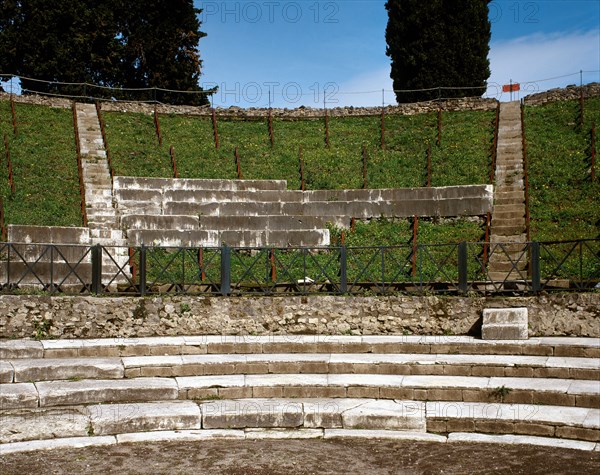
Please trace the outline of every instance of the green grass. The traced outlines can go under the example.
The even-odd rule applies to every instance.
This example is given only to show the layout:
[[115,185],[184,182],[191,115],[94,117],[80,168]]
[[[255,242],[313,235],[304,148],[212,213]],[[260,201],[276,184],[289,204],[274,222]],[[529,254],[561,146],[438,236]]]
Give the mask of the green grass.
[[542,106],[526,108],[525,122],[530,180],[531,239],[540,241],[577,239],[598,237],[600,221],[600,181],[591,182],[590,167],[590,131],[593,120],[600,128],[600,96],[586,100],[583,130],[578,126],[579,101],[563,101]]
[[[162,115],[160,119],[164,145],[159,147],[152,115],[115,112],[104,113],[110,150],[116,175],[168,177],[173,175],[168,148],[173,144],[180,177],[236,179],[234,149],[238,146],[243,176],[248,179],[285,179],[289,189],[300,189],[299,149],[302,145],[307,189],[362,188],[362,147],[366,146],[368,184],[369,188],[416,187],[426,185],[426,145],[432,147],[432,186],[488,183],[489,177],[490,144],[492,139],[494,112],[444,112],[441,145],[437,146],[437,113],[410,116],[386,115],[386,150],[380,148],[380,117],[330,117],[330,147],[325,147],[325,119],[273,120],[275,144],[271,147],[266,116],[257,120],[218,120],[220,150],[215,150],[211,117]],[[593,120],[600,126],[600,97],[586,99],[585,123],[582,131],[577,122],[579,101],[566,101],[526,108],[526,127],[529,161],[532,238],[536,240],[560,240],[597,237],[600,218],[600,185],[590,181],[589,131]],[[0,101],[0,135],[9,137],[16,185],[15,197],[9,192],[5,159],[0,167],[0,191],[4,199],[7,223],[74,226],[81,224],[80,204],[71,111],[17,103],[19,135],[13,136],[9,101]],[[358,224],[355,232],[346,232],[346,245],[404,245],[411,239],[410,222],[375,221],[369,225]],[[479,224],[466,221],[440,225],[422,219],[419,230],[419,243],[478,241],[483,234]]]
[[9,140],[15,186],[14,195],[10,192],[4,147],[2,143],[2,165],[0,169],[1,191],[4,202],[6,223],[15,224],[65,226],[80,226],[82,222],[80,211],[80,198],[72,114],[69,109],[58,109],[42,106],[23,104],[16,104],[18,134],[14,136],[12,126],[12,120],[9,101],[0,101],[1,127],[2,141],[5,133]]
[[215,148],[211,118],[205,117],[190,117],[175,115],[161,115],[160,121],[164,142],[162,148],[158,145],[152,117],[141,114],[106,113],[107,135],[117,174],[140,176],[170,176],[169,145],[174,145],[179,176],[194,178],[237,178],[234,151],[238,147],[243,177],[247,179],[287,179],[289,189],[300,189],[300,173],[299,150],[302,145],[306,189],[330,189],[361,188],[363,184],[362,147],[367,149],[367,178],[369,188],[418,187],[426,184],[426,152],[428,143],[432,143],[432,186],[486,183],[489,176],[489,148],[493,133],[493,112],[449,112],[443,114],[442,144],[435,146],[437,134],[437,114],[386,117],[386,151],[380,150],[380,117],[329,118],[330,147],[325,146],[325,119],[283,120],[273,119],[274,147],[270,143],[267,117],[256,120],[218,119],[219,151]]

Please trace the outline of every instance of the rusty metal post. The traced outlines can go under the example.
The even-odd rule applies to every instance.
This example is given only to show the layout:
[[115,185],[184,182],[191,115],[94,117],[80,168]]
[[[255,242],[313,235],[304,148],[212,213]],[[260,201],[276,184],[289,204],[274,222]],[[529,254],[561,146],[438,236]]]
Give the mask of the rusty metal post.
[[161,131],[159,116],[157,109],[157,107],[155,104],[154,111],[154,121],[156,133],[158,140],[160,146],[162,146],[163,142]]
[[432,144],[428,143],[427,156],[427,187],[431,187],[431,157],[432,159],[431,145]]
[[271,147],[272,149],[274,146],[274,136],[273,123],[272,110],[273,109],[269,108],[268,115],[268,125],[269,135]]
[[355,232],[356,226],[356,218],[354,217],[351,218],[350,228],[351,232]]
[[275,259],[275,249],[270,249],[269,257],[271,273],[270,272],[270,277],[272,282],[276,282],[277,280],[276,260]]
[[487,212],[486,216],[485,233],[483,255],[483,266],[487,267],[489,255],[490,238],[491,212]]
[[173,145],[171,145],[169,150],[170,154],[173,173],[174,178],[179,178],[176,161],[175,155],[175,151]]
[[329,118],[328,111],[329,110],[325,109],[325,145],[328,149],[330,146],[329,126]]
[[216,111],[213,107],[212,110],[212,117],[213,133],[214,137],[215,147],[218,150],[220,146],[219,142],[219,138],[217,120]]
[[381,149],[385,151],[385,106],[382,106],[381,119]]
[[363,169],[363,189],[367,189],[368,187],[367,172],[367,158],[366,147],[364,144],[362,148]]
[[3,200],[1,196],[0,197],[0,238],[2,242],[6,242],[7,238],[7,230],[5,220],[5,214]]
[[303,152],[302,145],[300,145],[299,148],[299,159],[300,169],[301,187],[301,191],[305,191],[305,186],[304,167]]
[[442,123],[442,113],[441,108],[438,108],[437,115],[437,129],[438,133],[437,138],[437,146],[441,146]]
[[13,94],[10,94],[10,101],[12,118],[13,132],[15,136],[16,136],[18,132],[17,127],[17,119],[16,115],[15,104],[13,96]]
[[596,128],[595,121],[592,125],[591,134],[591,181],[595,183],[595,163],[596,135]]
[[235,149],[234,153],[236,165],[237,177],[239,179],[243,179],[243,175],[241,169],[241,162],[240,157],[238,151],[238,147],[235,147]]
[[6,134],[4,134],[4,140],[5,150],[7,162],[8,176],[8,180],[12,195],[15,193],[15,186],[13,174],[12,163],[10,152],[9,143],[8,138]]
[[204,282],[206,277],[205,272],[204,266],[203,249],[201,246],[198,251],[198,263],[201,273],[201,281]]
[[135,283],[137,279],[137,268],[135,264],[134,258],[135,252],[134,248],[130,247],[128,249],[128,254],[129,258],[128,263],[132,277],[132,281]]
[[583,130],[584,124],[584,111],[585,105],[584,94],[583,89],[580,89],[579,108],[580,108],[579,121],[579,126],[580,130]]
[[415,277],[417,276],[417,263],[418,241],[418,227],[419,219],[417,215],[414,215],[413,220],[413,226],[412,249],[412,276]]

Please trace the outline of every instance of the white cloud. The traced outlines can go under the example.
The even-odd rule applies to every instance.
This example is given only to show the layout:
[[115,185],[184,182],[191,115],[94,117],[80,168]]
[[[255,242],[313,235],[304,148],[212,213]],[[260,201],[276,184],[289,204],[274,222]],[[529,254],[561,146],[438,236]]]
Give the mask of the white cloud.
[[487,83],[496,85],[488,89],[488,95],[504,100],[508,100],[508,94],[498,95],[498,85],[507,84],[511,80],[522,84],[521,96],[525,94],[546,90],[557,87],[563,87],[569,84],[579,84],[580,80],[579,71],[597,71],[593,73],[584,73],[583,78],[584,83],[600,80],[600,31],[595,31],[583,32],[542,34],[526,36],[503,42],[492,42],[490,49],[491,77]]
[[[530,35],[502,42],[491,42],[490,49],[491,74],[487,96],[509,101],[511,95],[501,92],[501,86],[511,81],[522,83],[522,90],[519,97],[526,94],[579,83],[581,70],[589,72],[583,74],[583,82],[587,83],[600,80],[600,31],[595,31],[583,32],[543,34]],[[389,76],[390,67],[386,66],[377,70],[352,77],[339,85],[339,91],[335,96],[338,100],[338,106],[352,105],[357,106],[378,106],[382,103],[381,88],[385,89],[385,100],[387,105],[395,102],[392,92],[392,81]],[[348,92],[368,92],[364,94],[348,94]]]

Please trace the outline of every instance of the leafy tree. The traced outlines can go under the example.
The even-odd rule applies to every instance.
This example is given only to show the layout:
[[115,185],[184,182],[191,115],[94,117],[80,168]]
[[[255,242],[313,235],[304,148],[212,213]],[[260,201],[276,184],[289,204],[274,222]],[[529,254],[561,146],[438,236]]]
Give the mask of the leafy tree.
[[[198,19],[201,10],[194,8],[192,0],[147,0],[143,2],[131,2],[127,0],[112,0],[120,5],[116,8],[118,23],[118,36],[122,49],[122,86],[128,88],[139,88],[146,87],[195,92],[202,91],[198,84],[201,67],[201,62],[197,48],[200,39],[207,35],[200,31],[200,23]],[[178,94],[161,91],[152,91],[161,102],[207,104],[209,99],[203,94]]]
[[[57,82],[87,83],[119,88],[159,88],[200,92],[199,81],[201,63],[197,49],[200,38],[204,36],[197,16],[201,11],[194,8],[192,0],[147,0],[142,3],[123,0],[0,0],[0,50],[0,70],[28,78]],[[164,93],[155,90],[141,91],[110,91],[100,87],[59,85],[22,78],[21,85],[24,92],[35,92],[143,100],[155,99],[172,103],[207,104],[208,100],[205,94],[186,94]]]
[[[386,5],[388,20],[386,35],[387,46],[386,53],[391,59],[391,76],[395,91],[423,89],[434,89],[428,91],[396,92],[397,102],[410,102],[428,100],[440,97],[460,97],[481,95],[485,90],[485,85],[490,73],[488,56],[491,27],[488,17],[488,0],[387,0]],[[457,87],[470,87],[462,89]]]

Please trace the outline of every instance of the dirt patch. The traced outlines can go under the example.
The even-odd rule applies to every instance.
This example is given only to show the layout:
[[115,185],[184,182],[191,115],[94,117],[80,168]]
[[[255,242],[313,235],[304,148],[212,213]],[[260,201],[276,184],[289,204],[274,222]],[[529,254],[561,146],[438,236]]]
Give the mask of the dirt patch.
[[220,440],[192,443],[129,444],[81,449],[58,450],[0,456],[0,471],[3,475],[70,474],[178,474],[279,475],[287,474],[310,475],[314,474],[325,475],[343,474],[354,475],[450,474],[503,474],[600,473],[600,453],[542,447],[487,444],[410,442],[404,441],[339,439],[341,440],[294,440],[226,441]]

